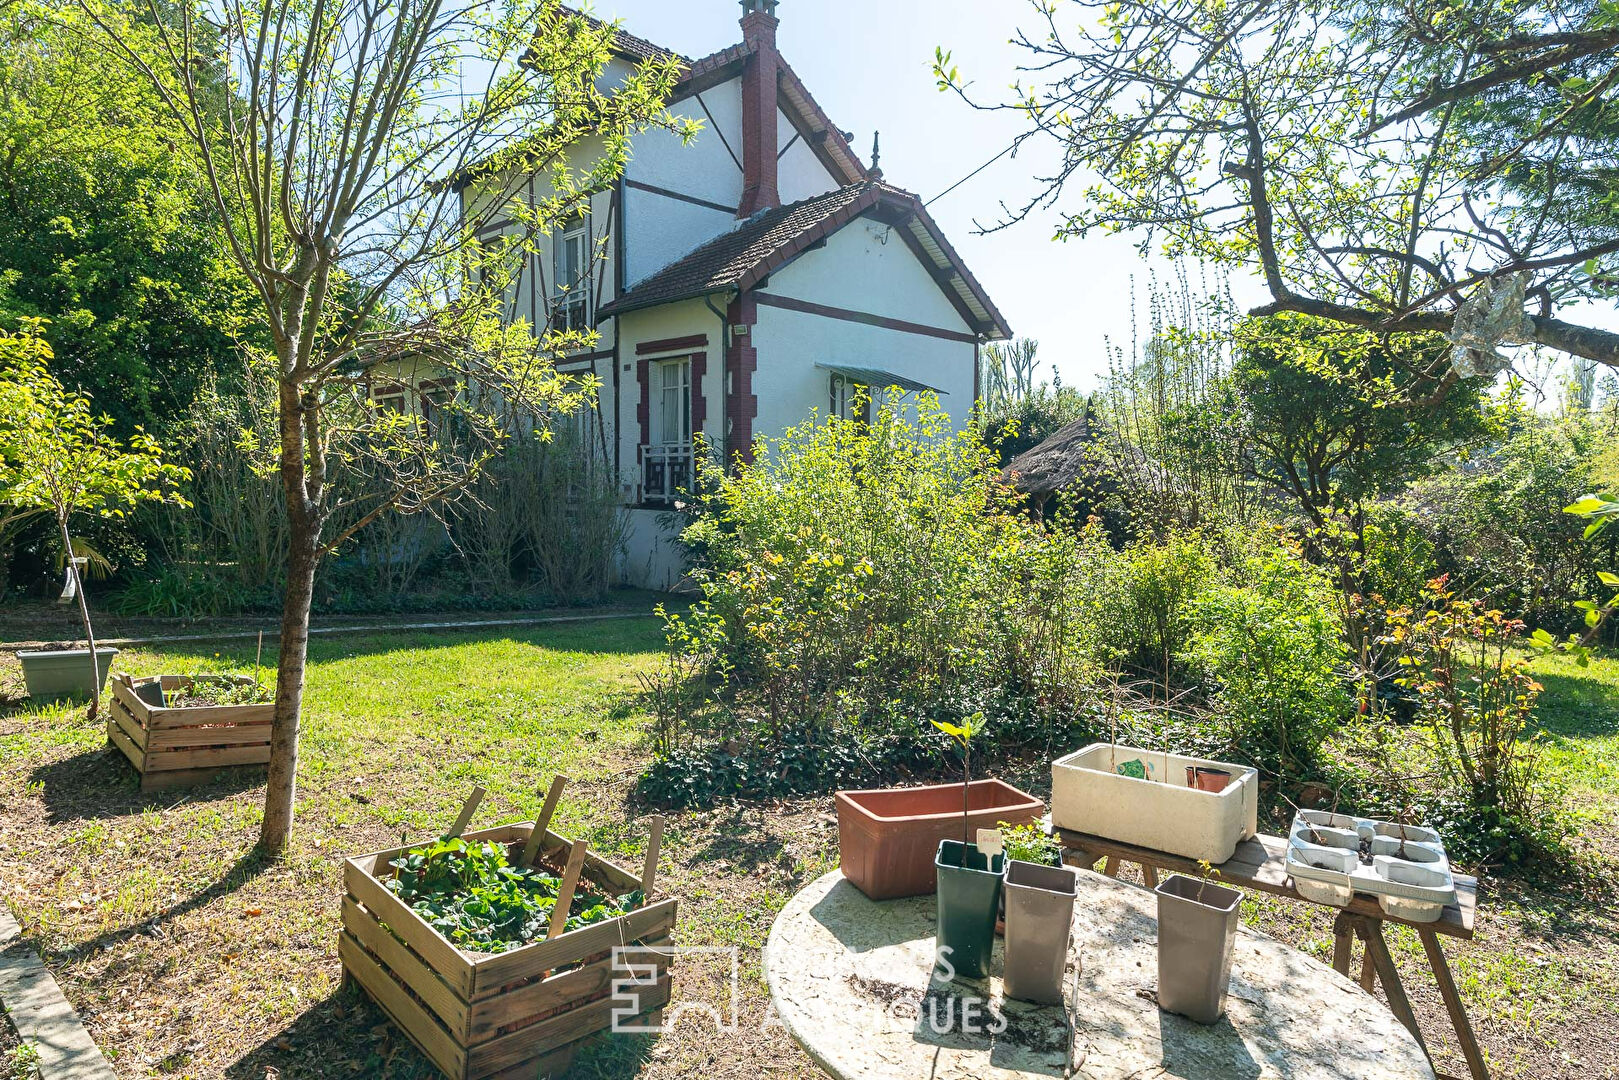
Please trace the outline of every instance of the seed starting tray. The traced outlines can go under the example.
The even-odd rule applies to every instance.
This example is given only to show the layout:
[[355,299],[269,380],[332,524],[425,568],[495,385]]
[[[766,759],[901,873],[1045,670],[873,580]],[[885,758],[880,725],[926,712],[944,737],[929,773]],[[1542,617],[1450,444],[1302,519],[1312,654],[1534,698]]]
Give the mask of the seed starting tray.
[[1431,829],[1319,811],[1301,810],[1296,814],[1290,832],[1285,865],[1299,893],[1312,901],[1339,907],[1347,906],[1357,892],[1375,897],[1386,914],[1415,924],[1437,921],[1446,905],[1457,902],[1454,878],[1439,834]]

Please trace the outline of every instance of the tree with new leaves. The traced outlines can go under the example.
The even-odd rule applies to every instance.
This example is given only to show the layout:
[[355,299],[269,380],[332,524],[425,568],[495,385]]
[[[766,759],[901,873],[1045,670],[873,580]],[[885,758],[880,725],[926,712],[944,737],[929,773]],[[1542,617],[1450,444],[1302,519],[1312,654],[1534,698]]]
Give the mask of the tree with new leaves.
[[[550,422],[591,400],[597,381],[558,374],[553,359],[592,342],[592,333],[510,319],[509,301],[545,237],[575,215],[623,170],[631,136],[653,124],[690,132],[662,107],[678,74],[675,60],[649,60],[614,84],[602,79],[615,30],[544,0],[136,0],[144,18],[135,22],[125,4],[76,0],[138,76],[154,88],[196,152],[230,256],[258,296],[272,349],[259,361],[275,372],[277,445],[267,448],[282,483],[289,531],[274,721],[261,850],[280,851],[292,829],[299,724],[314,576],[321,560],[381,514],[423,512],[463,498],[503,439],[515,431],[548,434]],[[466,389],[433,420],[372,408],[368,386],[403,367],[444,372]],[[221,81],[227,91],[217,117],[207,104]],[[362,470],[383,483],[343,484]]]
[[184,505],[176,489],[189,475],[187,470],[165,462],[156,441],[139,429],[125,442],[111,434],[112,418],[95,413],[87,396],[66,390],[50,371],[51,350],[34,322],[15,335],[0,331],[0,528],[8,517],[47,513],[53,518],[73,582],[92,667],[91,720],[99,713],[101,672],[96,656],[96,642],[72,534],[73,521],[79,514],[119,519],[139,503],[164,500]]
[[1237,415],[1235,436],[1244,448],[1240,458],[1251,477],[1290,496],[1315,530],[1324,530],[1331,519],[1347,524],[1357,538],[1364,526],[1364,506],[1444,467],[1452,451],[1480,442],[1490,432],[1476,386],[1454,391],[1428,409],[1414,410],[1389,407],[1388,400],[1422,395],[1411,387],[1408,371],[1427,367],[1447,347],[1441,335],[1381,335],[1345,329],[1323,320],[1291,314],[1244,321],[1236,330],[1237,351],[1230,375]]
[[1016,142],[1049,138],[1060,148],[1060,162],[1025,203],[1006,205],[987,228],[1005,227],[1039,210],[1057,210],[1060,236],[1127,231],[1165,252],[1251,270],[1261,276],[1271,298],[1253,314],[1298,313],[1380,333],[1435,332],[1450,335],[1454,348],[1427,353],[1411,377],[1434,384],[1418,403],[1438,399],[1470,374],[1501,369],[1497,343],[1533,342],[1619,368],[1619,334],[1558,317],[1573,302],[1611,296],[1619,273],[1619,5],[1615,0],[1420,0],[1399,6],[1355,0],[1032,0],[1033,26],[1014,37],[1028,57],[1010,97],[979,98],[942,49],[935,58],[938,83],[980,108],[1014,111],[1028,124]]

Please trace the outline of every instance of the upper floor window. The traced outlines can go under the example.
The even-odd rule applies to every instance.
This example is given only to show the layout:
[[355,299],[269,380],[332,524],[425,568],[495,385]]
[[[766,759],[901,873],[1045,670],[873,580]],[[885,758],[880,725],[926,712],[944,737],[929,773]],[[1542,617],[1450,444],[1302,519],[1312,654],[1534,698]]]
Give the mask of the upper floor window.
[[552,325],[556,330],[573,331],[588,329],[590,314],[590,289],[591,249],[588,219],[582,219],[565,227],[556,240],[553,252],[553,268]]
[[689,444],[693,434],[691,426],[691,362],[690,357],[654,362],[650,367],[654,425],[651,435],[654,444],[665,445]]

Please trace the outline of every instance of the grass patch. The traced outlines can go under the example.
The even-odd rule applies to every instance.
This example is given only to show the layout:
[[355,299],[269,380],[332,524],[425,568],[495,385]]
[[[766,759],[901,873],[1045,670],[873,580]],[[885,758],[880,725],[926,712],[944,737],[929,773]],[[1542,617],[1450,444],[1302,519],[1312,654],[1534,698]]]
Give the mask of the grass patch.
[[[663,636],[652,618],[521,629],[334,635],[312,642],[295,842],[282,860],[253,856],[262,796],[262,770],[197,790],[140,795],[134,773],[76,707],[0,710],[0,890],[122,1076],[186,1078],[427,1077],[435,1074],[362,995],[339,990],[336,942],[341,857],[436,833],[449,823],[473,782],[489,789],[478,825],[531,817],[556,771],[572,777],[557,824],[623,864],[638,865],[645,840],[633,787],[649,756],[636,676],[656,663]],[[583,1062],[575,1075],[602,1080],[736,1074],[808,1079],[821,1074],[768,1017],[759,954],[777,910],[801,887],[837,864],[832,799],[820,797],[680,812],[669,819],[661,881],[681,901],[680,942],[741,947],[741,1031],[720,1039],[709,1021],[690,1018],[664,1039],[615,1041]],[[1445,945],[1498,1077],[1589,1077],[1619,1066],[1619,925],[1606,898],[1486,882],[1477,940]],[[1596,811],[1619,804],[1619,661],[1608,658],[1585,670],[1555,658],[1535,663],[1546,689],[1540,716],[1547,733],[1546,765],[1588,815],[1587,841],[1615,839]],[[1260,895],[1243,904],[1244,921],[1325,960],[1331,959],[1331,912]],[[1390,944],[1443,1070],[1464,1075],[1415,935],[1391,931]],[[252,642],[226,648],[130,649],[118,665],[138,675],[253,668]],[[675,999],[727,1000],[728,958],[681,961]],[[1008,780],[1039,792],[1047,769],[1035,753],[1024,768],[996,769]],[[0,660],[0,690],[20,687],[15,666]]]

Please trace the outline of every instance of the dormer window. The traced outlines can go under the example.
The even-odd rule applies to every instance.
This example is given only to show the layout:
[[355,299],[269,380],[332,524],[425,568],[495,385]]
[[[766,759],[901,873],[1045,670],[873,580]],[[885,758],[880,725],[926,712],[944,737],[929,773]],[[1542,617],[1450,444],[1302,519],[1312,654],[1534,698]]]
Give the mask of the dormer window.
[[559,331],[579,331],[588,329],[590,322],[590,239],[588,219],[582,218],[568,226],[559,234],[554,245],[553,256],[554,267],[552,305],[552,328]]

